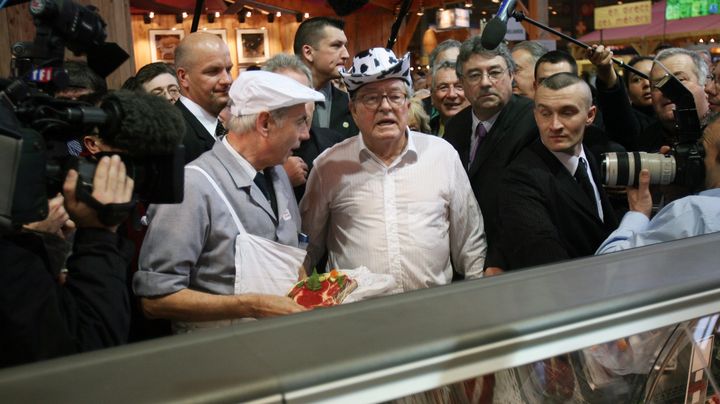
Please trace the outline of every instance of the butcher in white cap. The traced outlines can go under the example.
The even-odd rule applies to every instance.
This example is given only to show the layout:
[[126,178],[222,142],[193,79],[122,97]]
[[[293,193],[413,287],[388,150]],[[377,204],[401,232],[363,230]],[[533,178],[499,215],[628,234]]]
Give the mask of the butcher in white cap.
[[307,139],[311,119],[306,112],[305,103],[324,100],[322,94],[285,76],[263,71],[242,72],[229,90],[231,116],[227,123],[229,133],[210,150],[185,167],[185,185],[184,200],[181,204],[152,206],[147,214],[150,222],[140,258],[140,269],[132,280],[135,293],[141,296],[144,312],[150,317],[171,319],[176,333],[226,325],[245,318],[255,318],[295,313],[305,309],[285,296],[299,277],[305,251],[298,248],[300,217],[292,188],[282,165],[301,140]]
[[457,152],[444,139],[408,130],[408,113],[411,95],[410,57],[397,58],[390,49],[373,48],[356,55],[349,73],[341,73],[350,94],[350,111],[360,131],[358,135],[332,147],[315,160],[300,207],[304,232],[308,234],[310,242],[305,267],[312,268],[327,250],[329,268],[353,268],[364,266],[377,273],[393,275],[396,282],[394,293],[447,284],[453,279],[453,270],[466,278],[482,277],[486,247],[482,216]]

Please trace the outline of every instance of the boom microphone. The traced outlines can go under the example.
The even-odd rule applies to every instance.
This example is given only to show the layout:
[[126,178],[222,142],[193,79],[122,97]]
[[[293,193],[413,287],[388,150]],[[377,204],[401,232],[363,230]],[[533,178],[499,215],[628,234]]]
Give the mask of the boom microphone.
[[504,0],[500,5],[497,14],[488,23],[483,30],[481,38],[481,43],[484,48],[489,50],[494,49],[501,43],[507,32],[507,20],[511,15],[515,8],[516,0]]

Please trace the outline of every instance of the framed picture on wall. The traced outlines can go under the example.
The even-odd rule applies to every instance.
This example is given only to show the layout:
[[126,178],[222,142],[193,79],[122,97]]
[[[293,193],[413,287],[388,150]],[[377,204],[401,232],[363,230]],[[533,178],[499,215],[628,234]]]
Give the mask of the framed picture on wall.
[[220,37],[227,45],[227,31],[224,29],[204,29],[202,32],[218,35],[216,36]]
[[150,41],[150,46],[151,62],[157,62],[174,63],[174,55],[175,49],[184,36],[184,31],[180,30],[173,30],[149,30]]
[[236,29],[237,41],[238,63],[242,64],[261,63],[265,61],[269,58],[269,43],[267,34],[267,30],[261,29]]

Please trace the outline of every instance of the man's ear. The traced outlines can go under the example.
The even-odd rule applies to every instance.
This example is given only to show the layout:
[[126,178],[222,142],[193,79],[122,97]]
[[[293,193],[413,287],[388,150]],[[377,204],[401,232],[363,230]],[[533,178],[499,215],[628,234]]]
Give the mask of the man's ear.
[[589,108],[588,113],[586,121],[586,125],[590,125],[593,123],[596,116],[597,111],[597,107],[595,105],[591,105],[590,110]]
[[262,136],[269,136],[270,113],[266,111],[263,111],[258,114],[255,122],[256,126],[256,130],[261,133]]
[[313,55],[313,51],[314,49],[308,44],[306,44],[302,46],[302,54],[305,59],[310,63],[312,63],[314,58]]
[[102,151],[102,150],[99,145],[99,140],[98,136],[94,135],[83,136],[83,143],[86,149],[92,154],[96,154]]
[[182,90],[189,88],[190,83],[189,85],[188,73],[187,69],[183,67],[178,67],[176,71],[177,78],[181,89]]

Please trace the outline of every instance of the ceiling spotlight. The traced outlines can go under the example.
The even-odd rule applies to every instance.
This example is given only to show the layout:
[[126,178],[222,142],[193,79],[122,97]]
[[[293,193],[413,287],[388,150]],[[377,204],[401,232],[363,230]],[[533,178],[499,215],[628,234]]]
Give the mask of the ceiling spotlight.
[[273,23],[275,19],[275,15],[271,13],[267,14],[267,19],[268,23]]
[[310,17],[310,15],[307,11],[305,14],[304,12],[304,17],[305,19],[309,19]]
[[303,18],[303,15],[301,13],[297,13],[296,16],[296,20],[298,23],[302,22]]
[[701,37],[698,42],[698,43],[703,44],[704,42],[704,41]]
[[214,13],[211,13],[207,14],[207,19],[208,23],[214,23],[215,21],[215,15]]
[[276,17],[280,18],[282,15],[281,11],[277,11],[275,15],[276,15]]
[[178,23],[179,24],[183,22],[183,15],[181,14],[176,14],[176,23]]
[[150,24],[152,22],[152,18],[149,13],[145,13],[144,15],[143,13],[143,20],[144,24]]
[[466,7],[464,8],[472,8],[472,2],[470,1],[466,1],[464,6]]
[[252,12],[249,10],[248,10],[245,15],[246,15],[247,19],[248,18],[252,17]]
[[709,43],[715,43],[715,39],[713,38],[712,37],[709,41]]
[[184,19],[188,17],[188,13],[186,12],[182,12],[182,18]]
[[425,9],[421,8],[417,11],[417,15],[420,16],[424,15],[424,10]]
[[238,21],[241,23],[245,23],[246,21],[245,13],[242,11],[237,14]]
[[218,18],[219,18],[221,14],[220,13],[219,11],[216,11],[214,14],[215,17]]
[[149,17],[150,19],[154,19],[155,15],[156,14],[152,11],[150,12],[149,13]]

